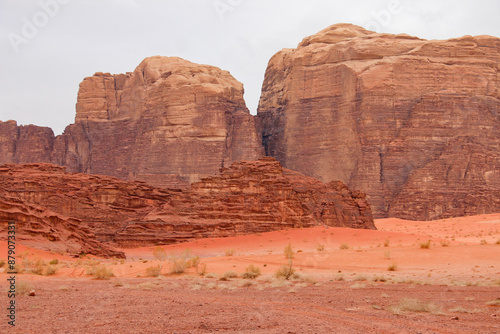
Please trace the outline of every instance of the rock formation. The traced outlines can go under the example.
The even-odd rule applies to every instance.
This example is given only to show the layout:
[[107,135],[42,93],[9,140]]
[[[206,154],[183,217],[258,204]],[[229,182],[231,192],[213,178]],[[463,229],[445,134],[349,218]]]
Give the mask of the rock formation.
[[40,206],[28,204],[24,202],[13,199],[0,198],[0,239],[6,240],[9,222],[15,222],[16,238],[16,242],[32,247],[45,250],[66,253],[75,256],[86,254],[90,254],[107,258],[113,257],[120,258],[125,258],[124,253],[113,249],[107,245],[97,241],[95,234],[91,232],[88,228],[82,227],[79,220],[66,217]]
[[271,58],[266,72],[258,113],[266,154],[277,158],[284,166],[326,182],[340,180],[352,188],[366,192],[375,216],[426,220],[456,216],[500,212],[500,39],[488,36],[465,37],[441,41],[428,41],[406,35],[378,34],[353,25],[339,24],[330,27],[313,36],[305,38],[296,49],[284,49]]
[[141,180],[157,186],[183,188],[203,177],[215,174],[219,168],[230,165],[233,161],[258,159],[263,153],[260,137],[257,133],[254,120],[245,105],[243,98],[243,86],[227,72],[211,66],[195,64],[182,59],[156,56],[145,59],[132,73],[113,75],[106,73],[99,73],[84,79],[80,86],[76,107],[76,123],[67,127],[63,135],[55,137],[50,129],[31,126],[19,127],[13,122],[0,123],[0,163],[27,163],[48,162],[67,167],[69,172],[80,172],[113,176],[128,180]]
[[64,171],[62,167],[46,164],[24,166],[14,165],[3,165],[0,169],[0,239],[6,240],[9,221],[15,223],[16,242],[26,245],[51,251],[66,252],[73,255],[91,254],[103,257],[112,257],[125,258],[124,253],[113,249],[97,240],[94,234],[86,227],[82,225],[82,221],[72,216],[72,211],[76,209],[84,210],[83,204],[89,209],[91,199],[77,196],[69,190],[75,191],[76,187],[82,185],[66,183],[69,178],[64,179],[60,177]]
[[35,162],[50,162],[54,146],[55,137],[53,131],[49,128],[31,125],[25,126],[17,126],[16,121],[10,121],[4,122],[0,121],[0,165],[7,163],[23,163],[32,161]]
[[[350,191],[342,182],[333,182],[325,184],[315,179],[284,168],[274,158],[263,158],[257,161],[246,161],[233,163],[229,168],[222,168],[219,176],[209,177],[191,185],[190,189],[172,194],[171,198],[160,208],[154,210],[144,218],[144,222],[131,225],[131,229],[141,227],[143,232],[150,235],[162,231],[173,240],[196,238],[231,236],[277,230],[288,228],[309,227],[320,225],[343,227],[375,229],[370,208],[365,198],[365,194],[358,191]],[[129,239],[141,238],[140,229],[133,233],[115,237],[115,241],[127,244]]]
[[375,229],[371,212],[363,193],[350,190],[340,182],[325,183],[284,168],[273,158],[264,158],[258,161],[233,163],[229,168],[221,168],[221,175],[202,179],[186,190],[169,190],[157,188],[138,181],[132,182],[110,177],[66,172],[64,168],[50,164],[5,165],[0,168],[0,223],[0,232],[5,232],[7,221],[14,220],[18,225],[18,235],[24,240],[31,240],[29,236],[37,236],[36,242],[49,241],[67,241],[71,244],[66,251],[77,254],[82,252],[99,255],[116,255],[105,245],[129,247],[169,244],[200,237],[220,237],[254,233],[296,227],[307,227],[320,225]]
[[256,160],[265,154],[276,158],[282,165],[327,183],[338,180],[365,193],[376,217],[390,216],[418,220],[427,220],[500,211],[500,39],[488,36],[470,36],[442,41],[429,41],[406,35],[378,34],[350,24],[337,24],[304,39],[297,48],[281,50],[269,62],[264,81],[257,119],[250,115],[243,100],[243,86],[227,72],[211,66],[194,64],[179,58],[153,57],[145,59],[134,72],[116,75],[97,73],[81,82],[77,103],[75,124],[66,127],[65,134],[55,137],[51,129],[32,126],[18,126],[14,121],[0,122],[0,164],[15,163],[48,162],[67,167],[68,171],[112,176],[127,180],[140,180],[154,186],[185,189],[192,183],[216,174],[219,169],[239,160]]

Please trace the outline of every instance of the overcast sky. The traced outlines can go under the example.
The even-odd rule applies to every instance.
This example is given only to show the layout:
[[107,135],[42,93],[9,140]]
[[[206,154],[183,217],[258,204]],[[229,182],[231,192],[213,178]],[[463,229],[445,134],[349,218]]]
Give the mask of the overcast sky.
[[73,123],[78,86],[82,79],[97,72],[123,73],[132,71],[146,57],[156,55],[181,57],[193,62],[214,65],[231,72],[233,76],[244,84],[246,104],[252,113],[256,113],[264,73],[270,57],[282,48],[293,48],[305,37],[313,34],[333,24],[344,22],[356,24],[377,32],[406,33],[428,39],[439,39],[482,34],[500,36],[500,0],[475,0],[471,1],[447,0],[264,0],[0,0],[0,121],[15,119],[20,124],[33,124],[52,127],[56,134],[60,134],[68,124]]

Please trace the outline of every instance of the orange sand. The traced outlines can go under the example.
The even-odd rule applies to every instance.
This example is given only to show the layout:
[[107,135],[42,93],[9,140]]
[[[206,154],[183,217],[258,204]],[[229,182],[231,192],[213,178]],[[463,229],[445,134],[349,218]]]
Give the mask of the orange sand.
[[[393,218],[376,220],[377,230],[358,230],[343,228],[330,228],[320,227],[272,232],[253,235],[235,237],[197,240],[181,244],[162,246],[170,256],[177,256],[187,249],[194,255],[199,256],[201,263],[207,264],[207,272],[221,274],[227,271],[243,272],[248,265],[252,264],[261,267],[263,274],[271,275],[282,265],[287,263],[282,251],[286,245],[291,244],[295,252],[294,266],[299,272],[313,276],[318,280],[329,280],[340,273],[348,277],[358,275],[379,275],[406,280],[413,280],[436,284],[471,284],[482,283],[487,284],[500,279],[500,245],[495,243],[500,239],[500,214],[463,217],[430,222],[407,221]],[[112,267],[115,277],[133,277],[144,276],[146,268],[159,263],[152,255],[153,246],[133,249],[125,249],[127,261],[101,260]],[[28,254],[28,258],[40,257],[44,260],[58,259],[63,264],[55,276],[85,277],[85,260],[78,260],[65,256],[18,245],[17,254]],[[7,246],[5,242],[0,242],[0,254],[6,254]],[[431,239],[430,249],[422,249],[419,245]],[[398,266],[396,271],[388,271],[388,267],[394,264]],[[234,255],[230,256],[225,255],[227,250],[234,250]],[[349,249],[339,249],[342,244],[349,245]],[[163,266],[168,272],[168,259]],[[194,268],[188,270],[188,274],[194,274]]]

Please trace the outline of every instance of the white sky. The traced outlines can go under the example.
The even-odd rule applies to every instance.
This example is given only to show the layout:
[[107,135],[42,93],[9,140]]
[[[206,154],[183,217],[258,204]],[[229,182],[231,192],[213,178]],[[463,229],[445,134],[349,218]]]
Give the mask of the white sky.
[[[304,38],[336,23],[353,23],[378,32],[405,33],[428,39],[439,39],[482,34],[500,36],[500,1],[496,0],[341,0],[72,0],[0,0],[0,121],[15,119],[20,124],[33,124],[52,127],[56,134],[60,134],[68,124],[73,123],[78,85],[84,78],[98,72],[122,73],[134,70],[144,58],[155,55],[178,56],[194,62],[213,65],[229,71],[245,85],[245,97],[248,108],[255,115],[265,70],[270,57],[282,48],[293,48]],[[36,32],[26,27],[37,23]]]

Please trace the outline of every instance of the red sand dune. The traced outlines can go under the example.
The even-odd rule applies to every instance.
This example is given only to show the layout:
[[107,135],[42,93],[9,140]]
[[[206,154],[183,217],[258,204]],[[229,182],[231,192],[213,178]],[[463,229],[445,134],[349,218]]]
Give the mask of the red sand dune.
[[[397,219],[386,219],[375,221],[378,230],[315,227],[225,238],[203,239],[176,245],[162,246],[170,256],[188,250],[207,266],[207,272],[221,276],[230,270],[242,274],[251,263],[262,269],[262,276],[254,282],[238,278],[223,283],[216,278],[198,277],[193,267],[183,275],[168,275],[169,261],[163,263],[163,277],[146,277],[146,269],[159,263],[153,256],[153,247],[125,249],[127,260],[78,259],[18,245],[17,252],[30,260],[39,257],[44,260],[58,259],[60,268],[54,277],[20,273],[17,279],[31,282],[38,292],[36,297],[19,296],[19,323],[23,333],[90,333],[115,332],[132,333],[139,327],[145,332],[161,333],[167,330],[179,333],[209,333],[215,331],[229,333],[387,333],[499,333],[499,309],[485,304],[500,297],[500,214],[495,214],[428,222],[416,222]],[[282,251],[290,243],[294,250],[294,267],[304,278],[294,282],[275,280],[272,276],[286,261]],[[428,313],[396,312],[393,307],[406,297],[437,305],[441,311]],[[85,272],[89,261],[101,261],[113,270],[115,277],[108,281],[96,281]],[[6,254],[6,242],[0,242],[0,253]],[[388,283],[374,282],[376,276],[386,278]],[[429,249],[422,249],[420,244],[431,240]],[[1,279],[0,290],[6,290],[6,281]],[[241,321],[248,314],[253,315],[251,321]],[[395,264],[398,270],[388,272],[388,267]],[[232,256],[225,255],[230,250],[235,251]],[[340,274],[344,277],[342,282],[337,281]],[[344,243],[349,249],[340,249]],[[135,325],[128,326],[123,319]],[[5,328],[2,322],[0,332]]]

